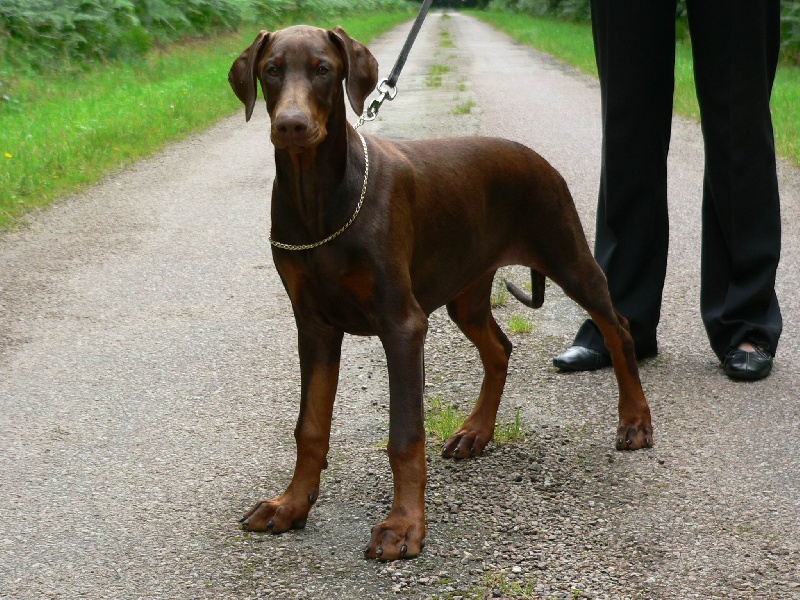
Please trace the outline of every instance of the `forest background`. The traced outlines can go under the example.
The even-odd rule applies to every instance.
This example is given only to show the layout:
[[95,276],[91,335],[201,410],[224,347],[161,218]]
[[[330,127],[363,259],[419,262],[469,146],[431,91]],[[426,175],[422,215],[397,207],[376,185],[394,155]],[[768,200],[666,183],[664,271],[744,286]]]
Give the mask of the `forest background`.
[[[232,59],[251,42],[260,28],[276,29],[289,24],[304,22],[328,27],[341,23],[354,37],[366,43],[397,24],[413,18],[421,3],[402,0],[135,0],[0,0],[0,230],[24,224],[24,216],[164,146],[233,113],[239,106],[223,80]],[[525,42],[573,62],[572,48],[579,47],[578,67],[592,73],[589,0],[435,0],[434,7],[466,9]],[[773,103],[781,154],[800,164],[800,22],[800,0],[782,0],[782,87],[784,96]],[[678,55],[690,56],[690,39],[684,0],[677,2]],[[677,86],[687,88],[686,95],[693,95],[690,59]],[[676,89],[676,111],[696,117],[690,101],[682,101]]]

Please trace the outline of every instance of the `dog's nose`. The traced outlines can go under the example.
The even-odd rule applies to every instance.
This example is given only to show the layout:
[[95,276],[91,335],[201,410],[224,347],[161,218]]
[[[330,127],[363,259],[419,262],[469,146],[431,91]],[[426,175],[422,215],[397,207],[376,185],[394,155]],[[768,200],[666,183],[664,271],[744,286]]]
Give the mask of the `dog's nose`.
[[275,119],[275,128],[281,136],[289,136],[302,135],[307,132],[309,125],[309,121],[307,115],[299,111],[284,111]]

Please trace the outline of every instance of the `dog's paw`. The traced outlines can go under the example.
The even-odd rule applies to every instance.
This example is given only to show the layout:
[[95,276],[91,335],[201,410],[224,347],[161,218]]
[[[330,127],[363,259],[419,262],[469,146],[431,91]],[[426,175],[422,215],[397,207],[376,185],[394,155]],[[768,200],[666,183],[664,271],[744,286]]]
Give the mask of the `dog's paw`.
[[470,425],[469,422],[465,422],[444,444],[442,448],[442,456],[448,458],[465,459],[480,456],[493,435],[493,427],[489,428],[478,428]]
[[397,518],[390,515],[387,520],[373,527],[370,541],[364,551],[365,558],[386,561],[411,558],[418,556],[424,546],[425,531],[424,518],[420,521],[408,518]]
[[653,436],[653,427],[649,424],[640,424],[636,425],[621,423],[618,427],[616,438],[616,450],[634,450],[652,447],[654,443]]
[[267,531],[273,533],[282,533],[291,529],[301,529],[305,527],[309,510],[316,500],[317,492],[312,492],[308,497],[300,500],[289,498],[286,494],[273,499],[260,501],[247,512],[240,520],[243,529],[250,531]]

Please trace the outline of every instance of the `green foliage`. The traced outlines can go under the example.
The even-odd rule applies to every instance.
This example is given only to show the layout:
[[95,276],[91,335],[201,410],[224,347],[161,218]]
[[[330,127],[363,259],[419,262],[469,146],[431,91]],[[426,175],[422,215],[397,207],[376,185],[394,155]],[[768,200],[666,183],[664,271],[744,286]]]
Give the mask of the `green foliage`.
[[800,1],[796,0],[782,0],[781,5],[781,30],[782,50],[784,55],[787,59],[800,65]]
[[10,79],[10,73],[35,74],[67,69],[82,68],[97,62],[123,59],[128,60],[142,56],[155,45],[162,45],[172,41],[235,30],[244,24],[255,23],[267,27],[291,21],[317,21],[359,13],[374,13],[408,9],[405,0],[0,0],[0,81]]
[[134,0],[136,16],[143,28],[161,42],[171,41],[181,36],[189,36],[235,29],[242,22],[245,5],[233,0]]
[[129,0],[0,0],[0,50],[3,56],[3,62],[11,66],[27,65],[42,68],[50,61],[60,64],[97,59],[113,53],[124,31],[137,27],[133,3]]
[[590,17],[590,9],[589,0],[491,0],[488,5],[488,9],[493,11],[516,12],[540,16],[547,15],[554,16],[559,18],[577,21],[587,21]]
[[308,20],[311,15],[321,19],[327,19],[335,17],[344,17],[355,13],[376,12],[389,12],[401,9],[406,10],[406,3],[398,0],[280,0],[258,1],[253,0],[253,5],[260,23],[269,28],[270,24],[278,22],[294,21],[296,22]]
[[188,36],[195,36],[235,29],[244,17],[242,0],[0,0],[0,63],[4,68],[39,73],[110,60],[125,59],[143,55],[156,42],[162,43]]

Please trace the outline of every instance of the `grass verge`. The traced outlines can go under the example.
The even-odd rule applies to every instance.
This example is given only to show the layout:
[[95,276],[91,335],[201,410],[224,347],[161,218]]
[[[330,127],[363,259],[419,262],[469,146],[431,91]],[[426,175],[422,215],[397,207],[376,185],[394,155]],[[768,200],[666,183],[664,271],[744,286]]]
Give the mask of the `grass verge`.
[[[161,149],[168,143],[205,128],[221,118],[235,113],[242,107],[228,86],[227,73],[233,60],[256,36],[258,28],[252,27],[237,33],[154,52],[135,63],[105,65],[89,73],[34,78],[17,82],[13,102],[0,102],[0,230],[19,224],[28,212],[46,207],[56,199],[96,182],[103,176]],[[368,44],[377,35],[412,17],[411,13],[377,13],[315,23],[326,28],[339,23],[356,39]]]
[[[521,14],[484,11],[466,11],[471,15],[488,23],[520,42],[552,55],[588,74],[597,77],[597,72],[593,49],[591,27],[589,23],[575,23]],[[800,165],[800,65],[781,64],[776,76],[771,103],[777,150],[779,155]],[[699,120],[699,109],[695,92],[691,48],[690,43],[681,41],[676,44],[675,91],[674,107],[676,113]]]

